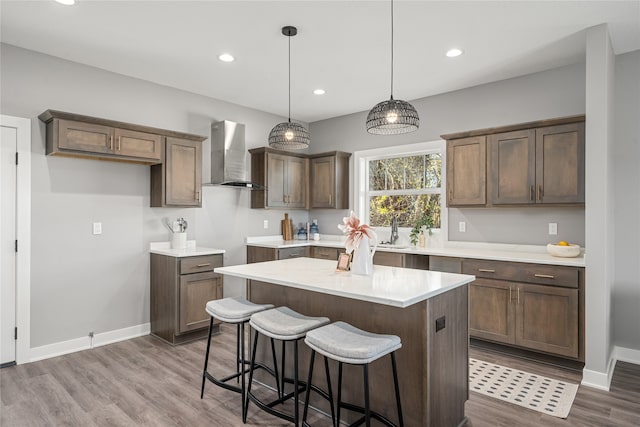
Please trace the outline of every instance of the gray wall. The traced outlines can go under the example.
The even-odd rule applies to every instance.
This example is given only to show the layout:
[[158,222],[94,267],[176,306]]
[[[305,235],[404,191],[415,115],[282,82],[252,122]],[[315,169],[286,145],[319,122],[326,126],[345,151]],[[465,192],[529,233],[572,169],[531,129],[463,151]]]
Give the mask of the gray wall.
[[[280,221],[283,211],[250,210],[249,191],[216,187],[203,187],[203,209],[149,208],[149,167],[122,163],[45,156],[45,127],[36,117],[48,108],[209,136],[211,122],[226,119],[246,124],[247,148],[264,146],[269,130],[284,118],[205,97],[2,44],[0,48],[1,72],[1,92],[0,111],[4,114],[32,119],[32,168],[31,347],[87,336],[89,330],[98,333],[142,324],[149,321],[149,242],[168,240],[167,230],[161,225],[161,218],[184,216],[189,222],[188,236],[202,246],[227,249],[224,262],[228,265],[244,263],[246,259],[244,240],[247,235],[280,234]],[[225,294],[236,295],[243,292],[242,281],[225,278]],[[103,222],[103,235],[91,235],[91,222]],[[307,220],[307,213],[292,211],[291,215],[296,222]],[[263,219],[269,219],[269,229],[263,229]]]
[[[312,123],[310,127],[312,138],[312,152],[332,150],[355,151],[382,147],[394,144],[398,145],[438,140],[442,134],[585,113],[585,68],[583,63],[412,101],[421,118],[420,130],[410,134],[389,136],[369,135],[364,127],[367,111]],[[584,208],[539,208],[453,209],[449,209],[449,239],[460,241],[481,241],[501,243],[542,244],[563,239],[584,245]],[[318,210],[310,212],[310,218],[318,218],[321,231],[339,235],[336,225],[348,211],[335,212]],[[548,236],[548,222],[558,222],[558,236]],[[458,233],[458,221],[466,221],[467,233]],[[402,83],[398,82],[397,89],[401,91]]]
[[640,350],[640,245],[640,188],[640,169],[637,164],[640,159],[640,77],[640,50],[616,57],[615,72],[615,140],[613,156],[615,167],[614,173],[615,191],[615,210],[614,214],[615,242],[614,281],[611,295],[613,326],[614,331],[613,338],[614,343],[619,346]]

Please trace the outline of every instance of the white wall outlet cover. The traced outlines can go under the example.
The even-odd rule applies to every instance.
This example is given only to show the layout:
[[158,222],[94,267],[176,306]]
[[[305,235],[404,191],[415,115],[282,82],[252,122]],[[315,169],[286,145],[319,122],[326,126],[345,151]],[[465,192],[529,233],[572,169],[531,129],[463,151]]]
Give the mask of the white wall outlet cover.
[[549,227],[548,232],[549,235],[557,235],[557,223],[549,223],[548,226]]
[[102,234],[102,223],[98,222],[94,222],[96,223],[93,223],[93,233],[94,235],[98,235]]
[[459,224],[459,232],[466,232],[466,223],[464,221],[460,221]]
[[264,229],[268,229],[269,225],[269,221],[268,220],[264,220],[263,223],[263,227]]

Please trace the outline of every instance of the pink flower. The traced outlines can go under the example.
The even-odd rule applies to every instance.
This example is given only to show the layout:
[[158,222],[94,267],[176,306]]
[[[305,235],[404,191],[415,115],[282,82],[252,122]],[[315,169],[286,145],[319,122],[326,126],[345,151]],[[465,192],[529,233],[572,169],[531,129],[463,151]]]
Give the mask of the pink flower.
[[358,248],[362,240],[363,236],[367,236],[371,240],[376,241],[377,237],[375,232],[368,224],[360,224],[360,220],[355,215],[353,211],[351,211],[350,216],[342,218],[344,225],[340,224],[337,227],[347,236],[346,245],[346,252],[351,253],[354,249]]

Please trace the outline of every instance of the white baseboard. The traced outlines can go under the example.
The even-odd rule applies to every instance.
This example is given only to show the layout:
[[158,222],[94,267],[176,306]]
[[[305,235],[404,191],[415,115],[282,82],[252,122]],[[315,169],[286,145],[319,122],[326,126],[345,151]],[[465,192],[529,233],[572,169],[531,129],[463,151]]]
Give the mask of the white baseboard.
[[90,337],[83,337],[33,348],[30,349],[30,362],[46,359],[92,348],[150,334],[150,323],[143,324],[121,329],[95,334],[93,338],[93,346]]
[[621,361],[640,365],[640,350],[614,346],[608,365],[607,372],[602,372],[583,369],[583,378],[581,384],[591,387],[604,390],[609,391],[613,374],[617,361]]
[[621,361],[635,364],[640,365],[640,350],[633,349],[615,346],[614,345],[613,356],[617,361]]

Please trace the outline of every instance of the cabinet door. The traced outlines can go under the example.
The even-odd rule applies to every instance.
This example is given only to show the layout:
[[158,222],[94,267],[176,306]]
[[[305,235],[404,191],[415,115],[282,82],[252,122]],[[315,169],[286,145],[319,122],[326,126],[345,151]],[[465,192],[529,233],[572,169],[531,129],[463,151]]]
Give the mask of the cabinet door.
[[167,137],[166,142],[165,171],[165,177],[166,181],[165,188],[166,193],[165,200],[165,205],[182,206],[201,206],[201,191],[202,181],[201,172],[202,158],[201,143],[199,142]]
[[585,158],[584,123],[574,123],[565,125],[542,128],[536,130],[536,189],[538,203],[585,203]]
[[515,310],[511,302],[515,286],[507,282],[484,279],[478,279],[470,284],[469,305],[469,332],[471,336],[498,342],[511,344],[515,343]]
[[207,302],[218,298],[219,287],[222,282],[222,275],[211,272],[200,273],[190,274],[180,276],[179,291],[179,300],[178,305],[179,309],[178,324],[177,331],[182,333],[209,326],[210,317],[205,309]]
[[528,348],[570,357],[578,357],[579,350],[578,339],[578,290],[551,286],[523,284],[518,286],[516,300],[516,344]]
[[469,206],[486,204],[486,136],[479,136],[452,140],[447,142],[447,206]]
[[159,135],[136,131],[115,128],[115,152],[120,155],[130,157],[152,160],[157,160],[160,164],[162,153],[162,137]]
[[113,154],[113,138],[114,128],[95,124],[65,120],[58,120],[58,148],[66,150],[81,151],[80,152]]
[[374,253],[373,264],[376,265],[381,265],[395,267],[405,267],[405,254],[389,252],[378,251]]
[[307,208],[307,184],[308,180],[307,175],[307,159],[294,157],[290,157],[287,161],[285,180],[287,191],[286,206],[296,208]]
[[535,195],[535,130],[530,130],[517,131],[490,135],[490,157],[489,161],[491,173],[491,199],[493,204],[536,204]]
[[311,159],[311,186],[310,190],[311,208],[331,208],[335,207],[335,190],[336,186],[335,179],[336,172],[335,167],[336,156],[329,156]]
[[286,198],[287,192],[286,179],[287,157],[282,155],[267,153],[267,207],[287,207]]
[[269,261],[277,260],[277,249],[271,248],[260,247],[252,246],[247,246],[247,264],[254,263]]
[[310,256],[310,248],[307,246],[299,246],[301,247],[283,248],[278,249],[278,260],[289,259],[289,258],[308,257]]

